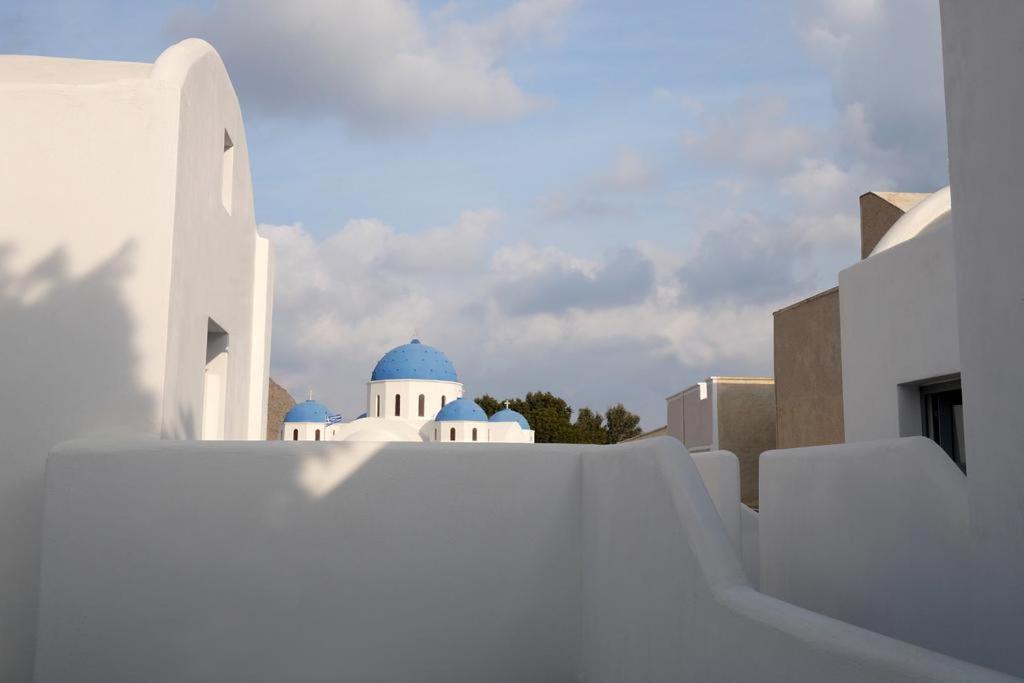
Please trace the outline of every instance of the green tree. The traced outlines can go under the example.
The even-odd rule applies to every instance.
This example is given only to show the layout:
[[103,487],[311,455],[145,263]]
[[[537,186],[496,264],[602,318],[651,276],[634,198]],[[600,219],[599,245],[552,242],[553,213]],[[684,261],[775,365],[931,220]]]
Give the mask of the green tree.
[[592,444],[604,444],[608,443],[608,433],[604,425],[602,416],[589,408],[585,407],[579,410],[574,426],[575,438],[573,443]]
[[606,410],[605,419],[607,424],[608,442],[613,444],[640,435],[642,431],[639,425],[640,417],[626,409],[623,404],[619,403]]
[[488,394],[476,398],[475,401],[484,411],[489,418],[503,408],[503,403]]
[[524,399],[510,399],[510,408],[522,414],[535,432],[535,443],[573,443],[575,435],[573,426],[571,422],[572,408],[562,399],[548,392],[529,392]]

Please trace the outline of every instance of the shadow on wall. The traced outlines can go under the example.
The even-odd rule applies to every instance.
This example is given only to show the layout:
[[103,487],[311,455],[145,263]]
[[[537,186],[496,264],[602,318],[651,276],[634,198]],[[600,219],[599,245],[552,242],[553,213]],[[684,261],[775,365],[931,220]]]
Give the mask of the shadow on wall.
[[69,438],[132,430],[139,434],[151,422],[155,401],[137,385],[132,322],[122,296],[123,280],[132,268],[133,246],[127,243],[91,271],[76,277],[69,273],[67,253],[59,247],[18,275],[12,264],[16,251],[12,245],[0,243],[0,416],[0,545],[4,550],[0,555],[0,680],[22,681],[30,679],[33,656],[45,457],[54,445]]
[[[530,452],[520,445],[135,441],[67,443],[51,461],[47,482],[54,494],[48,501],[36,679],[41,683],[70,680],[113,681],[124,671],[146,671],[150,680],[246,680],[508,681],[576,680],[580,635],[579,446]],[[89,622],[88,630],[65,627]]]

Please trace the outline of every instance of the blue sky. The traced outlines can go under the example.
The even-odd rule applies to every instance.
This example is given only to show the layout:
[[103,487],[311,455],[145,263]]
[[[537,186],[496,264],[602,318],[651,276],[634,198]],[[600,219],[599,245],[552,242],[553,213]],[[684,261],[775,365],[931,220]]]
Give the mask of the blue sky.
[[937,4],[934,0],[783,0],[408,2],[404,0],[136,2],[17,0],[0,8],[0,51],[152,62],[169,43],[191,35],[207,38],[221,53],[238,91],[246,122],[260,229],[274,241],[278,265],[272,374],[299,396],[309,387],[349,418],[362,411],[365,381],[377,357],[415,334],[449,353],[471,395],[509,396],[540,388],[564,395],[576,408],[624,401],[650,429],[664,423],[664,397],[710,374],[771,374],[771,311],[835,283],[837,270],[857,259],[857,196],[870,189],[933,190],[947,183]]

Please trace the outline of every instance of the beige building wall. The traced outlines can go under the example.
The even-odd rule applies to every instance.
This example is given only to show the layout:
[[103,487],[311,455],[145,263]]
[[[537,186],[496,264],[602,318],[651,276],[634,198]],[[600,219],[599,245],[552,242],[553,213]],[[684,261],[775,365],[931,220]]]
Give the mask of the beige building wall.
[[861,231],[861,259],[866,258],[894,223],[908,211],[929,195],[924,193],[891,192],[874,191],[866,193],[860,197]]
[[758,497],[758,459],[761,453],[776,448],[776,429],[774,381],[770,378],[726,377],[711,377],[667,398],[667,434],[681,440],[690,452],[729,450],[738,457],[740,465],[741,497],[744,502],[755,503]]
[[748,504],[756,503],[758,499],[759,457],[764,452],[776,448],[775,391],[773,379],[768,378],[720,378],[715,382],[718,419],[718,449],[731,451],[738,457],[740,468],[741,501]]
[[774,313],[774,357],[777,448],[788,448],[843,443],[844,427],[839,288],[832,288]]

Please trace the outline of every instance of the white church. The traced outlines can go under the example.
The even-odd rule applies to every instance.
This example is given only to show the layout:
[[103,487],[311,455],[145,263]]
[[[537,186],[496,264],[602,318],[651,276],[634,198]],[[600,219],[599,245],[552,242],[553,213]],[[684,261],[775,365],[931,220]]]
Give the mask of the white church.
[[366,412],[351,422],[344,422],[321,403],[311,398],[292,407],[285,416],[281,434],[281,440],[300,441],[524,443],[535,443],[535,434],[524,416],[506,406],[489,418],[480,406],[471,399],[463,396],[463,385],[459,381],[453,364],[441,350],[414,340],[390,350],[375,365],[368,383]]

